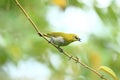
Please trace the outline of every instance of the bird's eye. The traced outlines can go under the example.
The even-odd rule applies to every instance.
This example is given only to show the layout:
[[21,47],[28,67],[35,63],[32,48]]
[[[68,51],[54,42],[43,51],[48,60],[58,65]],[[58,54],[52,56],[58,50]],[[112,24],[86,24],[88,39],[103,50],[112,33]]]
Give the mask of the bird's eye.
[[78,37],[76,36],[73,37],[76,39],[78,39]]
[[75,39],[79,41],[81,40],[79,37],[75,36],[74,37]]

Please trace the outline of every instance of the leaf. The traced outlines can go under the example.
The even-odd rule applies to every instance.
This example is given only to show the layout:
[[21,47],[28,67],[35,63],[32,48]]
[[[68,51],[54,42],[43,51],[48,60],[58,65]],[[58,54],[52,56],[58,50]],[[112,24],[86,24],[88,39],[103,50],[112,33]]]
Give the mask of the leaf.
[[64,9],[67,5],[67,0],[52,0],[54,4],[55,4],[61,8]]
[[22,57],[22,53],[20,47],[17,45],[12,45],[8,47],[9,54],[11,58],[15,63],[19,61]]
[[99,71],[103,71],[107,73],[111,76],[113,76],[111,77],[115,80],[119,80],[118,79],[116,75],[113,70],[106,66],[100,66],[99,69]]

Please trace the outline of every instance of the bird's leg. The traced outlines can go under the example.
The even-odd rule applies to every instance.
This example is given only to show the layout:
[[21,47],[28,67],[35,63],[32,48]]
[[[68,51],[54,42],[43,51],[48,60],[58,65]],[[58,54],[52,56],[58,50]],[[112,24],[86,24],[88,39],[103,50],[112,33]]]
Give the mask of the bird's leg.
[[63,50],[60,46],[57,46],[57,48],[62,54]]

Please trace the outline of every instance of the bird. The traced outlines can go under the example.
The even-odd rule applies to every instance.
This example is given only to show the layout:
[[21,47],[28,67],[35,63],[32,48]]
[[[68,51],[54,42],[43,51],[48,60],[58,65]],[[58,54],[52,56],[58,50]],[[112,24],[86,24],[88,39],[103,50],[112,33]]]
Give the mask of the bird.
[[51,33],[44,34],[42,34],[46,37],[50,38],[50,42],[56,45],[57,47],[66,46],[73,42],[77,41],[81,41],[81,39],[75,34],[70,33],[58,32],[49,32]]

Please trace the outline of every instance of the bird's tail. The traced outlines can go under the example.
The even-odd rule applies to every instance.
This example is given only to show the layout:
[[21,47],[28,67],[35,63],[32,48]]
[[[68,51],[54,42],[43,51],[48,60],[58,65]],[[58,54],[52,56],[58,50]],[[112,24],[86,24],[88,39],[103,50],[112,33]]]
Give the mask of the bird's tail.
[[42,38],[42,35],[44,36],[47,37],[51,37],[47,34],[44,34],[44,33],[41,35],[42,34],[38,33]]
[[46,37],[51,37],[47,34],[42,34]]

